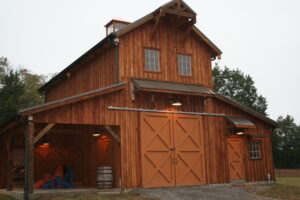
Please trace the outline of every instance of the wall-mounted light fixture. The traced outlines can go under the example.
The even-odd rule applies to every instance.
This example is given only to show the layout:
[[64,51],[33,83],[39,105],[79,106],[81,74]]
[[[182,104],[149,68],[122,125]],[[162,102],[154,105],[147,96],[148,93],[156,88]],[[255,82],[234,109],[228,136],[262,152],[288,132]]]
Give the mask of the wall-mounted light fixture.
[[46,138],[45,138],[42,144],[44,146],[50,146],[50,144]]
[[238,136],[244,135],[244,132],[240,131],[236,132],[236,135],[240,135]]
[[172,95],[170,95],[169,100],[172,106],[178,107],[182,105],[181,101],[179,100],[178,96]]
[[182,105],[182,103],[178,100],[173,102],[172,101],[172,106],[173,106],[177,107]]
[[95,126],[94,133],[93,131],[92,136],[97,137],[104,135],[102,128],[99,126]]

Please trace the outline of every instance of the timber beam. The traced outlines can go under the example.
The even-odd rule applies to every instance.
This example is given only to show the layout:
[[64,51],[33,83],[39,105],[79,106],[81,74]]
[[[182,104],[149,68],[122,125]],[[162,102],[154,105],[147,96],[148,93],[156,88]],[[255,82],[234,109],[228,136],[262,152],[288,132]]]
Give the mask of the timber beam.
[[115,132],[110,126],[107,125],[105,126],[104,127],[113,138],[120,144],[120,138],[119,137]]
[[48,124],[35,136],[33,140],[33,144],[37,143],[51,128],[55,125],[54,123],[50,123]]
[[157,18],[155,20],[155,24],[152,30],[151,35],[151,39],[155,38],[154,37],[154,35],[158,27],[161,17],[165,16],[165,13],[163,9],[161,8],[159,12],[159,14],[157,14],[155,18]]
[[192,13],[187,12],[179,10],[175,9],[177,10],[168,8],[164,10],[165,12],[171,14],[184,17],[195,19],[196,17],[196,15]]

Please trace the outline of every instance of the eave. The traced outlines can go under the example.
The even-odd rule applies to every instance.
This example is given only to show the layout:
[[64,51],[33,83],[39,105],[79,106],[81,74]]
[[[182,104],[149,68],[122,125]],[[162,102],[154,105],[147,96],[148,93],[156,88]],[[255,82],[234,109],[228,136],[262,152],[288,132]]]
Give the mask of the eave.
[[126,84],[127,83],[124,82],[116,84],[107,87],[101,88],[83,93],[76,95],[52,101],[36,106],[20,110],[19,114],[22,116],[25,116],[34,114],[58,107],[85,100],[91,98],[101,95],[107,94],[113,92],[124,89]]

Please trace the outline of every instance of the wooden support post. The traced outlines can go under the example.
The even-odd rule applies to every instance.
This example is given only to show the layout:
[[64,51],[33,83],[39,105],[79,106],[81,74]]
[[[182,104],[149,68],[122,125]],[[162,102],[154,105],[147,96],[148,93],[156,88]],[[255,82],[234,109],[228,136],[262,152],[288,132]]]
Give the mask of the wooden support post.
[[120,144],[120,139],[118,135],[113,131],[111,127],[106,125],[105,127],[104,125],[104,127],[115,140]]
[[181,0],[176,0],[177,4],[177,9],[180,10],[181,8]]
[[34,123],[31,121],[29,121],[28,128],[29,129],[28,132],[28,191],[29,193],[33,193],[34,175],[34,141],[33,143],[34,135]]
[[33,118],[32,116],[28,116],[28,120],[26,124],[25,131],[25,176],[24,195],[24,200],[28,200],[29,198],[29,194],[33,193],[34,172],[34,145],[33,141],[34,137],[34,123],[32,122]]
[[34,144],[42,138],[55,124],[54,123],[50,123],[46,125],[37,135],[38,136],[35,136],[33,140],[33,144]]
[[6,187],[7,191],[12,191],[13,189],[13,177],[12,170],[13,166],[12,153],[11,149],[12,143],[12,134],[9,134],[6,140],[6,152],[7,156],[6,165]]

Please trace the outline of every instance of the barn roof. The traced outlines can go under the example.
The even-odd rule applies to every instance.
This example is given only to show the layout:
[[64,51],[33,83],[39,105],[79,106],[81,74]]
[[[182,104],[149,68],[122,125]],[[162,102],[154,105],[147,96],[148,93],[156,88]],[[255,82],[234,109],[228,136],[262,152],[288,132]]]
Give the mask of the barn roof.
[[215,95],[216,98],[222,101],[247,113],[265,122],[274,126],[274,127],[278,127],[278,123],[270,118],[251,109],[246,106],[243,105],[235,101],[230,98],[218,93],[218,94]]
[[189,84],[178,83],[172,82],[159,81],[155,80],[141,79],[132,79],[134,85],[138,90],[151,91],[149,90],[154,91],[156,90],[161,91],[169,91],[170,93],[175,92],[181,92],[199,94],[208,94],[210,95],[215,94],[214,92],[207,88],[201,85]]
[[[195,15],[197,14],[185,3],[182,0],[173,0],[169,2],[159,7],[159,8],[147,15],[126,26],[118,31],[109,35],[102,40],[89,50],[77,59],[67,67],[51,79],[38,90],[42,92],[46,90],[47,88],[51,86],[57,81],[63,77],[66,76],[66,73],[75,67],[83,60],[89,56],[90,54],[98,49],[103,47],[108,42],[112,43],[114,37],[120,37],[125,34],[135,29],[149,21],[153,19],[154,19],[158,12],[171,6],[176,4],[179,1],[180,1],[183,6],[191,13]],[[193,25],[192,30],[214,53],[214,56],[218,56],[222,54],[222,51],[200,31],[197,27]]]
[[243,128],[255,128],[255,124],[252,123],[252,122],[245,118],[241,117],[233,117],[227,116],[225,117],[227,121],[233,125],[234,127]]

